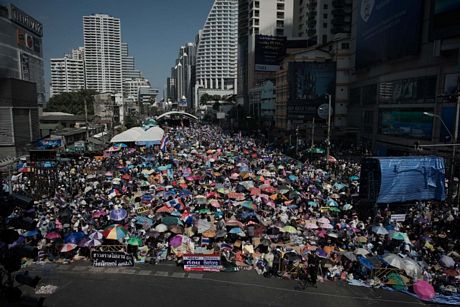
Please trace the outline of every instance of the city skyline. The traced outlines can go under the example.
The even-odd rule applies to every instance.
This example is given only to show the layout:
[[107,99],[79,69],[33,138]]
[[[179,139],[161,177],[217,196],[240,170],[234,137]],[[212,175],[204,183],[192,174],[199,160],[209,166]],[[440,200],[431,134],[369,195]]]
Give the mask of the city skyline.
[[[83,29],[82,24],[83,16],[100,13],[110,15],[121,19],[122,35],[122,41],[128,43],[131,55],[136,59],[136,68],[142,71],[146,79],[150,80],[152,87],[158,88],[161,94],[167,77],[170,73],[170,66],[177,54],[177,49],[184,41],[192,41],[198,31],[204,24],[213,0],[188,1],[184,0],[173,0],[174,4],[141,0],[135,0],[133,5],[144,8],[140,10],[132,10],[133,2],[127,3],[118,0],[115,7],[112,1],[105,0],[96,2],[79,2],[48,0],[38,2],[27,0],[1,0],[2,4],[13,3],[29,14],[36,16],[37,20],[43,23],[44,32],[43,43],[46,94],[49,98],[50,72],[50,58],[60,58],[70,50],[83,46]],[[153,40],[148,39],[149,33],[152,33]],[[177,6],[183,8],[183,10],[177,10]]]

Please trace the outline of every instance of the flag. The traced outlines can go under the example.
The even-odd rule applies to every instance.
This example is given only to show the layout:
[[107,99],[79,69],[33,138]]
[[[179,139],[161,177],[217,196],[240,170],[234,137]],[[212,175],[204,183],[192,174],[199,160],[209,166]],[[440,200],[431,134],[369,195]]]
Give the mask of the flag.
[[186,208],[185,207],[180,198],[176,198],[178,199],[173,199],[165,203],[166,206],[174,208],[178,210],[182,210]]
[[169,141],[167,136],[165,136],[162,140],[160,147],[160,150],[164,152],[166,151],[166,146],[168,145]]
[[210,239],[205,237],[202,237],[201,240],[201,246],[206,246],[210,244]]

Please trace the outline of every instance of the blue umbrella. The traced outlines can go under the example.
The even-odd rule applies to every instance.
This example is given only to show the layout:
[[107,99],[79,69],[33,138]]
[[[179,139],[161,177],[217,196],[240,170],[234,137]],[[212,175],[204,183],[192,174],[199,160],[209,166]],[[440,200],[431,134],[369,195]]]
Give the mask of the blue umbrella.
[[117,143],[119,144],[115,144],[114,147],[118,147],[123,148],[129,147],[125,144],[123,143]]
[[152,200],[153,198],[154,197],[150,194],[144,194],[143,196],[142,194],[141,201],[145,201],[148,202]]
[[318,203],[314,201],[309,201],[308,204],[308,206],[314,207],[318,207]]
[[351,176],[349,179],[352,181],[359,181],[360,177],[359,179],[359,176]]
[[316,253],[318,256],[319,257],[323,258],[327,258],[328,255],[327,254],[323,249],[318,249],[317,248]]
[[293,181],[297,181],[298,179],[298,177],[294,175],[290,175],[288,176],[289,180]]
[[345,188],[346,186],[347,188],[347,185],[342,183],[335,183],[333,186],[335,189],[339,191]]
[[338,203],[334,200],[332,199],[328,199],[326,203],[328,207],[329,206],[334,207],[338,207]]
[[69,243],[78,244],[79,241],[85,237],[85,234],[82,232],[73,232],[64,238],[64,243]]
[[121,208],[119,209],[115,209],[111,211],[110,212],[110,219],[114,221],[121,221],[127,217],[127,212],[125,209]]
[[242,233],[243,231],[242,229],[238,227],[235,227],[233,228],[228,232],[234,234]]
[[39,234],[38,230],[35,229],[33,230],[28,231],[23,234],[24,237],[33,237],[39,235]]
[[360,264],[364,266],[366,268],[372,270],[374,267],[374,265],[366,258],[360,255],[358,255],[357,258]]
[[192,195],[192,193],[188,190],[184,189],[180,191],[179,194],[180,197],[186,197]]
[[153,225],[153,220],[145,216],[136,216],[135,219],[135,223],[139,225],[146,225],[150,227]]

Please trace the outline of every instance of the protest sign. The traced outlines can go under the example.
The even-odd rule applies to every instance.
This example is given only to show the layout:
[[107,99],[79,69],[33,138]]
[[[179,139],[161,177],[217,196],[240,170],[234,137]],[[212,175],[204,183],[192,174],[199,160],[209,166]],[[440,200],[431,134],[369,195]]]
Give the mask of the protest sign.
[[91,258],[93,262],[93,267],[117,267],[134,266],[134,257],[130,254],[122,252],[97,251],[96,251],[91,251]]
[[136,213],[140,215],[143,214],[149,213],[151,208],[149,207],[151,206],[142,206],[137,208],[136,209]]
[[187,254],[183,256],[184,270],[187,271],[199,271],[216,272],[220,272],[221,268],[220,254],[211,254],[207,255],[203,254]]
[[390,218],[391,221],[400,222],[404,222],[406,217],[406,214],[392,214]]

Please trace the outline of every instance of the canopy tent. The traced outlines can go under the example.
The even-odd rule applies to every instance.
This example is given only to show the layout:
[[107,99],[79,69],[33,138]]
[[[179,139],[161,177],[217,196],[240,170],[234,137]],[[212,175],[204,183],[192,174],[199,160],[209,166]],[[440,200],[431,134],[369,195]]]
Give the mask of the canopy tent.
[[144,134],[144,129],[140,127],[134,127],[132,128],[127,130],[121,133],[116,135],[112,138],[110,142],[113,143],[124,143],[133,142],[137,141],[140,136]]
[[136,142],[147,143],[155,143],[159,144],[161,141],[164,135],[164,130],[157,126],[151,128],[146,131],[145,131],[137,138]]

